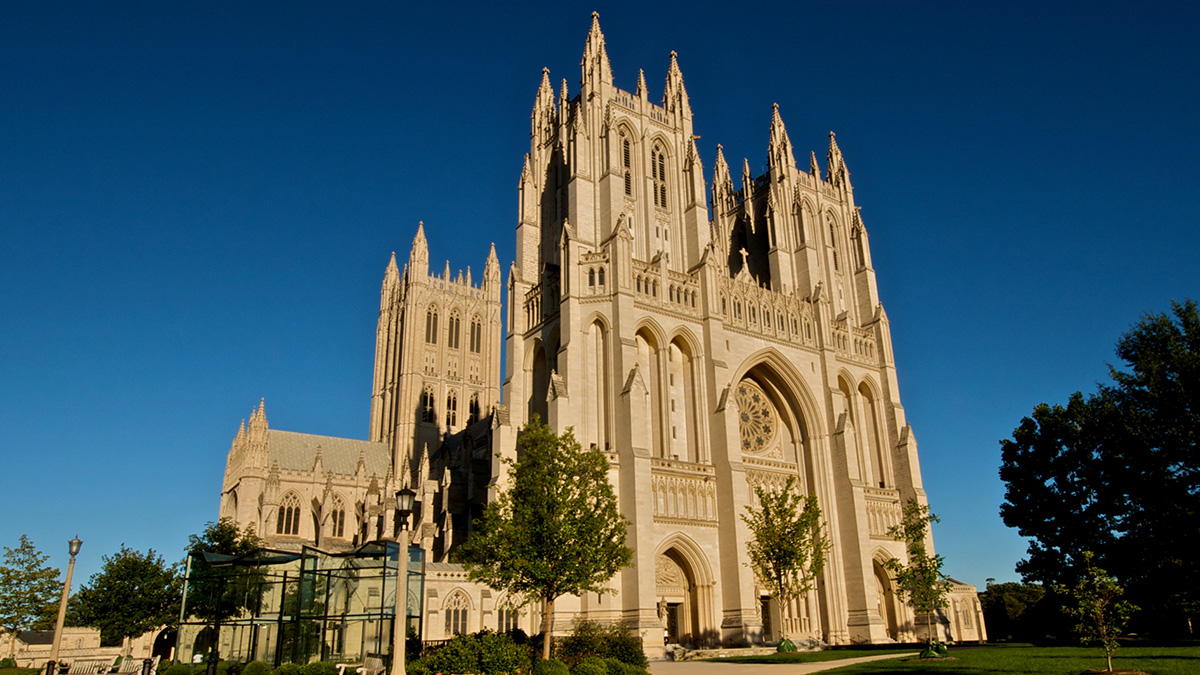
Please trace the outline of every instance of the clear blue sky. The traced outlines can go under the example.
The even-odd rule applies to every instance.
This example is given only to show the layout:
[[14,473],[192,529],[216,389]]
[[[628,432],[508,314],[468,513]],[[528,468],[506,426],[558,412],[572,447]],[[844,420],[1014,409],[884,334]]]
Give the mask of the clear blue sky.
[[1195,198],[1200,187],[1200,15],[1192,3],[778,3],[778,7],[703,2],[662,11],[646,3],[485,3],[368,3],[44,2],[0,3],[0,467],[4,470],[0,545],[13,546],[22,532],[64,566],[68,538],[82,537],[76,585],[123,543],[178,559],[188,536],[216,517],[226,452],[239,424],[263,396],[274,428],[357,438],[366,437],[379,284],[391,250],[406,253],[419,219],[426,223],[433,265],[480,270],[492,241],[505,268],[513,256],[517,183],[542,66],[577,92],[580,57],[592,10],[599,10],[617,85],[632,90],[641,67],[653,93],[661,90],[671,49],[678,51],[707,170],[721,142],[730,161],[765,166],[772,103],[778,103],[801,162],[810,148],[824,161],[828,130],[837,131],[869,232],[880,294],[891,319],[903,403],[919,443],[926,490],[941,519],[934,536],[953,576],[981,586],[987,577],[1009,580],[1026,544],[1000,520],[999,443],[1039,401],[1057,402],[1104,379],[1116,337],[1144,312],[1168,310],[1170,299],[1200,298]]

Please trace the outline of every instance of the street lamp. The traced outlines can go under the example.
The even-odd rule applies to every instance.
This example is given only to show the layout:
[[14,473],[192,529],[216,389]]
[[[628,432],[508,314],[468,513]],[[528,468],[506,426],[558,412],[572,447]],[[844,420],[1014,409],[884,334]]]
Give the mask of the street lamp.
[[70,557],[56,622],[50,658],[47,664],[47,674],[52,675],[56,674],[59,650],[65,618],[69,593],[76,557],[81,547],[82,542],[77,536],[68,542]]
[[[393,636],[393,658],[392,675],[406,675],[405,659],[407,618],[408,560],[408,536],[399,536],[397,543],[405,544],[400,548],[400,557],[397,582]],[[407,487],[396,492],[397,513],[401,523],[400,532],[408,532],[408,518],[413,511],[416,492]]]

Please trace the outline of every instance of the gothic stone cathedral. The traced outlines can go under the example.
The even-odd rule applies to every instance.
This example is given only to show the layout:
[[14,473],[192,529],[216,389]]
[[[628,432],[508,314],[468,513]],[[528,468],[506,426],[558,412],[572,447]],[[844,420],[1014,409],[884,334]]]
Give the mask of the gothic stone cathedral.
[[[882,562],[906,552],[885,534],[909,497],[925,504],[915,440],[900,401],[887,317],[878,297],[869,243],[843,157],[831,132],[823,177],[814,153],[800,170],[778,109],[770,117],[767,173],[755,177],[744,160],[739,189],[718,144],[710,186],[705,184],[689,101],[675,53],[671,52],[661,104],[652,102],[642,74],[633,93],[615,87],[598,18],[594,13],[583,54],[580,90],[571,98],[565,79],[557,96],[544,69],[532,112],[531,143],[520,178],[516,258],[503,287],[494,247],[478,283],[468,274],[432,273],[422,225],[402,271],[393,255],[383,278],[368,442],[271,430],[261,403],[231,443],[220,513],[255,528],[274,549],[313,546],[336,552],[378,538],[404,537],[427,551],[424,639],[488,628],[538,630],[539,610],[469,582],[460,567],[447,561],[505,472],[495,457],[514,455],[518,429],[536,414],[558,432],[572,426],[580,442],[606,451],[636,563],[611,579],[614,594],[560,600],[554,630],[565,630],[577,614],[604,621],[625,620],[638,630],[651,657],[662,653],[664,629],[670,642],[758,643],[776,637],[783,621],[790,636],[836,644],[913,639],[924,627],[896,597]],[[743,555],[750,534],[739,517],[754,500],[755,486],[779,486],[792,476],[819,501],[833,545],[818,589],[784,609],[766,600]],[[940,628],[960,640],[984,638],[974,587],[959,584]],[[394,493],[407,486],[418,493],[413,528],[401,530]],[[501,396],[500,361],[506,357],[506,378]],[[501,326],[501,302],[507,302],[507,326]]]

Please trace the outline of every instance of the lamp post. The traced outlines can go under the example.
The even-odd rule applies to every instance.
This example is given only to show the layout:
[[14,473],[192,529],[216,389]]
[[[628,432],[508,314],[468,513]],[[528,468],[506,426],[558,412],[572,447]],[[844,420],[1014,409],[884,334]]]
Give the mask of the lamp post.
[[[400,557],[397,581],[393,635],[393,655],[392,675],[406,675],[405,657],[406,647],[408,568],[408,536],[402,535],[397,537],[397,544],[404,543],[400,548]],[[400,532],[408,532],[408,516],[413,512],[415,491],[407,487],[396,492],[397,513],[401,521]]]
[[66,612],[70,588],[76,556],[81,548],[82,541],[77,536],[68,542],[70,557],[57,617],[49,661],[47,663],[47,675],[55,675]]

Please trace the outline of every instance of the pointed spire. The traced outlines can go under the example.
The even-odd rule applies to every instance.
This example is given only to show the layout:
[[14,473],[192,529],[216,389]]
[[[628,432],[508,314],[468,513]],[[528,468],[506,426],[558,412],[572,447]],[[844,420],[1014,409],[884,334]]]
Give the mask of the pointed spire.
[[830,140],[828,154],[828,172],[830,180],[835,184],[848,183],[848,171],[842,154],[838,146],[834,132],[830,130],[829,135]]
[[400,285],[400,275],[397,264],[395,252],[393,251],[386,269],[381,290],[381,301],[380,310],[381,312],[389,308],[395,301]]
[[713,194],[714,214],[715,218],[718,205],[723,209],[728,208],[734,190],[730,170],[724,155],[722,145],[718,144],[716,157],[714,161],[712,190]]
[[548,132],[553,123],[555,114],[553,89],[549,78],[549,69],[544,67],[542,71],[542,76],[536,96],[531,118],[531,134],[536,137],[541,132]]
[[683,81],[683,77],[677,61],[677,55],[676,51],[671,51],[667,79],[663,99],[663,106],[670,112],[677,112],[684,117],[691,117],[690,104]]
[[814,152],[810,152],[810,173],[814,180],[820,181],[820,171],[818,163]]
[[643,69],[639,69],[637,87],[635,94],[637,98],[644,100],[648,98],[648,93]]
[[423,225],[423,221],[419,221],[417,231],[414,237],[408,265],[407,266],[417,281],[423,281],[428,274],[428,245],[424,231]]
[[443,281],[450,281],[451,277],[451,270],[450,265],[448,260],[445,261],[444,271],[442,277]]
[[599,13],[594,11],[581,63],[581,84],[588,89],[597,89],[602,82],[611,85],[613,81],[611,67],[606,51],[604,38],[599,23]]
[[567,79],[563,78],[561,81],[559,99],[559,103],[561,114],[565,118],[568,112],[569,98],[569,92]]
[[521,174],[519,186],[528,183],[532,183],[532,172],[530,166],[530,157],[527,152],[524,157],[524,162]]
[[773,109],[768,157],[773,169],[781,170],[785,167],[795,167],[795,161],[790,142],[787,132],[779,112],[779,106],[775,102]]

